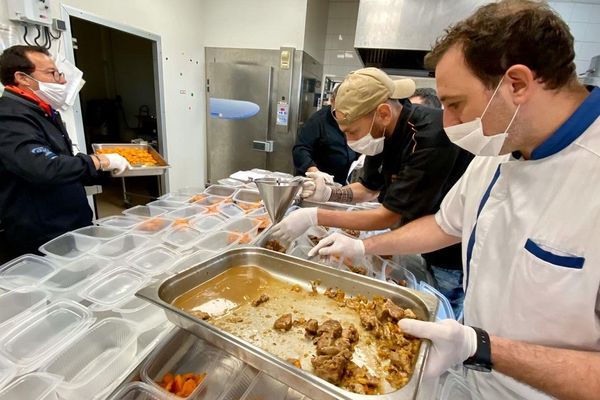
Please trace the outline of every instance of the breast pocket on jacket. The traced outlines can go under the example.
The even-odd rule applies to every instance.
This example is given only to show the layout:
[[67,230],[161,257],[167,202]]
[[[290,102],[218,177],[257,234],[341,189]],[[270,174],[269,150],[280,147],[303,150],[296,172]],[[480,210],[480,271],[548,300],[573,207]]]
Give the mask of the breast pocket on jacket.
[[579,254],[574,254],[574,252],[562,250],[561,247],[539,240],[527,239],[524,248],[529,255],[533,257],[532,261],[536,261],[549,267],[566,268],[580,270],[584,267],[585,261],[585,257]]

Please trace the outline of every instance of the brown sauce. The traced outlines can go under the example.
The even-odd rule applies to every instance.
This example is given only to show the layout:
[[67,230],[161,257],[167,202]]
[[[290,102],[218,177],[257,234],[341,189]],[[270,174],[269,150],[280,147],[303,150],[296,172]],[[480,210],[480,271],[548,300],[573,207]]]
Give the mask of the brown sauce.
[[248,265],[233,267],[176,298],[173,303],[177,308],[193,313],[207,313],[214,317],[223,315],[243,305],[251,302],[257,298],[269,288],[271,291],[275,287],[286,285],[285,283],[275,278],[268,271],[256,266]]

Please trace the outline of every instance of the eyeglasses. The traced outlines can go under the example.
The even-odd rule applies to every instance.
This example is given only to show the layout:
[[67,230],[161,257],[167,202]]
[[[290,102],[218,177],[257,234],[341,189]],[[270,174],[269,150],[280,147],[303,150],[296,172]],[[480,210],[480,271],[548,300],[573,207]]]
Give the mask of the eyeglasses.
[[60,72],[57,70],[51,70],[47,71],[41,70],[34,70],[34,72],[40,72],[46,74],[52,75],[55,81],[58,82],[63,78],[64,78],[64,73]]

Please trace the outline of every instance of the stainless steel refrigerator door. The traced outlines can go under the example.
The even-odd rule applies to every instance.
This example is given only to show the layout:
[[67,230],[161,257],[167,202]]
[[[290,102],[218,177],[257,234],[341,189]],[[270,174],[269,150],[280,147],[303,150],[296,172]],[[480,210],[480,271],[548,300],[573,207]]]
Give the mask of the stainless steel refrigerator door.
[[209,182],[215,182],[219,179],[224,178],[237,171],[255,168],[266,168],[267,162],[266,152],[258,150],[253,150],[253,141],[268,141],[270,107],[270,96],[272,77],[272,67],[261,65],[253,65],[226,63],[207,63],[207,107],[208,109],[210,97],[249,101],[255,103],[260,107],[260,111],[255,115],[247,119],[233,120],[214,118],[210,116],[210,110],[207,109],[207,169]]

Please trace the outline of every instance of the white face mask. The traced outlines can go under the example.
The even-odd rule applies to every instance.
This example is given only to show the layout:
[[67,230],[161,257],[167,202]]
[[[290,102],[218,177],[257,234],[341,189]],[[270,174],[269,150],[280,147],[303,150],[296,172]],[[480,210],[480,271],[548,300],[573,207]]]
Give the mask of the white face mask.
[[462,148],[476,155],[483,156],[495,156],[499,155],[508,133],[507,133],[515,118],[519,110],[520,104],[517,108],[504,132],[499,133],[492,136],[485,136],[483,130],[482,119],[499,89],[501,85],[503,78],[502,78],[485,108],[481,116],[472,121],[444,128],[447,135],[452,142]]
[[348,141],[347,143],[350,148],[356,152],[363,154],[367,156],[373,156],[383,152],[385,136],[383,134],[381,138],[374,138],[371,133],[376,115],[374,115],[368,134],[357,140],[353,141]]
[[56,109],[60,109],[66,104],[67,90],[66,84],[52,83],[37,81],[38,83],[39,89],[33,92],[42,100],[49,104],[52,108]]
[[36,80],[38,83],[39,89],[33,91],[37,96],[55,109],[60,109],[64,110],[73,105],[77,95],[84,83],[82,77],[83,73],[72,64],[66,60],[59,63],[67,82],[65,84],[42,82],[28,75],[32,79]]

